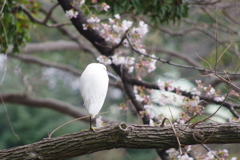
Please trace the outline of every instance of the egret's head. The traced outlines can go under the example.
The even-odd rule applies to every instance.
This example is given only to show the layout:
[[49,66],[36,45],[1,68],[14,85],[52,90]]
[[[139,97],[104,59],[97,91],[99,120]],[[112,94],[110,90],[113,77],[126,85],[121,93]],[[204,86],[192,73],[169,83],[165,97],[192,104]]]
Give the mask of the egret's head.
[[92,63],[88,65],[87,68],[96,69],[96,70],[99,69],[97,70],[102,69],[106,70],[106,69],[105,65],[104,65],[100,63]]
[[118,81],[120,81],[120,78],[116,76],[110,72],[107,71],[106,66],[100,63],[92,63],[88,65],[87,68],[93,70],[100,70],[98,69],[102,70],[102,69],[106,71],[108,75],[114,78]]

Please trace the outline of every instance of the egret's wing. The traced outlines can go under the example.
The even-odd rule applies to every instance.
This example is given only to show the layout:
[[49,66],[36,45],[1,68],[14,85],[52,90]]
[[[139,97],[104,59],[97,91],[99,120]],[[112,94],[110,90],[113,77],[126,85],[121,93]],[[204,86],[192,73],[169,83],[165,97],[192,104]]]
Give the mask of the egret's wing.
[[100,110],[104,102],[106,95],[108,87],[108,81],[109,81],[107,73],[103,70],[103,71],[96,72],[85,70],[82,75],[80,79],[80,89],[84,102],[85,107],[88,109],[89,115],[90,113],[93,117],[94,116],[99,113]]

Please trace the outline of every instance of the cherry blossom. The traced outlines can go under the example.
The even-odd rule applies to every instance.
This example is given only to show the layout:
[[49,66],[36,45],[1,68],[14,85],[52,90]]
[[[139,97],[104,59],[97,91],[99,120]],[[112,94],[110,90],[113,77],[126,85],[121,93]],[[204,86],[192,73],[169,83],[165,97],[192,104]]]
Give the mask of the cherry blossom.
[[[148,74],[149,73],[155,70],[156,68],[156,64],[157,60],[149,58],[149,62],[147,66],[148,70]],[[155,57],[156,57],[154,54],[150,56]]]
[[91,16],[91,18],[86,21],[89,23],[99,23],[100,21],[100,19],[96,16]]
[[134,27],[131,32],[133,33],[131,34],[138,34],[140,37],[141,39],[148,31],[148,25],[142,21],[139,22],[139,27]]
[[109,11],[107,10],[110,9],[110,6],[105,3],[101,3],[103,4],[101,5],[103,10],[105,11]]
[[70,19],[75,18],[77,18],[78,12],[79,11],[75,11],[72,9],[67,11],[66,11],[65,15]]
[[114,17],[117,19],[121,19],[120,15],[118,14],[117,13]]
[[223,96],[218,96],[214,97],[214,100],[218,102],[220,102],[224,101],[225,97]]
[[85,0],[80,0],[79,5],[82,6],[85,4]]
[[126,57],[115,55],[113,56],[112,57],[112,62],[117,65],[122,64],[129,65],[133,65],[135,60],[135,58],[133,57]]
[[200,92],[197,88],[193,88],[189,91],[194,95],[198,95],[197,96],[201,95],[201,90]]
[[163,91],[165,90],[165,82],[159,79],[157,82],[159,89]]
[[191,157],[189,157],[186,153],[183,155],[179,155],[177,156],[178,160],[195,160]]
[[132,73],[134,69],[134,66],[130,66],[128,69],[128,73]]
[[97,59],[99,62],[105,64],[103,65],[108,65],[112,64],[111,60],[107,57],[103,55],[99,56]]

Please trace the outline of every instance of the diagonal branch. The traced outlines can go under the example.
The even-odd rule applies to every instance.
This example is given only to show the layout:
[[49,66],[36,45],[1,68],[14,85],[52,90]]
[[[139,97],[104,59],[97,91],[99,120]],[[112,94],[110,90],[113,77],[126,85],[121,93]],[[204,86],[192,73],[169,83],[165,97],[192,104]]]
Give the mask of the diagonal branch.
[[71,21],[72,23],[81,35],[83,35],[87,40],[93,44],[93,45],[102,55],[109,56],[113,55],[113,52],[111,48],[105,40],[105,39],[101,37],[99,33],[95,30],[94,30],[90,27],[89,26],[86,30],[84,29],[83,28],[83,24],[88,24],[86,17],[83,12],[83,11],[78,8],[75,7],[71,4],[73,4],[73,0],[67,0],[69,1],[63,0],[58,0],[59,3],[62,7],[65,12],[70,10],[73,9],[78,12],[78,14],[76,18],[71,18]]
[[185,61],[190,64],[190,65],[195,66],[198,68],[200,68],[203,66],[200,63],[186,55],[182,53],[177,52],[164,49],[160,47],[157,47],[153,48],[147,47],[146,49],[148,53],[153,52],[151,51],[156,52],[158,52],[165,53],[169,55],[171,55],[175,57],[179,57],[178,58],[183,60],[184,61]]
[[239,76],[240,76],[240,73],[236,73],[222,72],[216,72],[212,70],[208,70],[204,68],[200,68],[195,66],[191,66],[185,65],[174,63],[169,60],[166,60],[159,57],[155,57],[148,54],[143,53],[136,49],[135,49],[130,40],[128,36],[128,34],[126,34],[126,38],[128,41],[130,48],[137,53],[146,57],[150,57],[149,58],[157,60],[163,63],[164,63],[177,67],[188,69],[192,69],[200,71],[204,73],[205,74],[214,73],[220,75],[222,74],[227,75],[233,75],[234,77]]

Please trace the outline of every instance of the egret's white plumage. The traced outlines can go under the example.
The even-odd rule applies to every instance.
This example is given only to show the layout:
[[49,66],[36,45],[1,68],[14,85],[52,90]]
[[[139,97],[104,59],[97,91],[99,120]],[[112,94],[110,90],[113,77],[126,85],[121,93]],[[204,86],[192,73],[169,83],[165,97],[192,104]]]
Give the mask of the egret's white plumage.
[[106,68],[103,64],[97,63],[92,63],[88,65],[82,74],[80,78],[80,91],[82,95],[85,107],[87,108],[88,112],[90,115],[91,116],[90,121],[91,123],[91,118],[93,118],[98,114],[102,107],[107,93],[109,79],[108,76],[106,69]]

